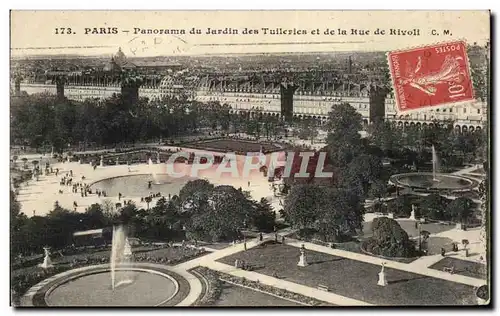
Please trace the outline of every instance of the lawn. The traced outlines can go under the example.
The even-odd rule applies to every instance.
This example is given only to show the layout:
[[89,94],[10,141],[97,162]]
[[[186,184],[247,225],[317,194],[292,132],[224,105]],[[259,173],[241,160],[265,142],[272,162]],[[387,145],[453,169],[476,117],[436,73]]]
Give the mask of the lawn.
[[307,251],[307,258],[310,265],[306,267],[298,267],[299,249],[292,246],[271,243],[264,246],[253,248],[218,260],[233,266],[236,259],[244,260],[255,267],[255,272],[271,276],[276,272],[278,277],[288,281],[316,288],[320,284],[327,285],[333,293],[374,304],[381,305],[452,305],[475,304],[474,288],[470,286],[389,268],[386,269],[386,275],[389,285],[385,287],[377,286],[378,274],[381,268],[380,266],[312,251]]
[[446,257],[441,260],[430,267],[432,269],[438,270],[442,271],[444,267],[449,268],[454,267],[454,273],[457,274],[470,277],[482,279],[487,280],[487,272],[486,265],[482,264],[482,263],[463,260],[456,258],[450,257]]
[[245,306],[255,307],[274,306],[303,306],[303,305],[267,294],[239,286],[224,282],[221,294],[218,300],[212,305],[217,307],[230,306],[236,306],[240,307]]

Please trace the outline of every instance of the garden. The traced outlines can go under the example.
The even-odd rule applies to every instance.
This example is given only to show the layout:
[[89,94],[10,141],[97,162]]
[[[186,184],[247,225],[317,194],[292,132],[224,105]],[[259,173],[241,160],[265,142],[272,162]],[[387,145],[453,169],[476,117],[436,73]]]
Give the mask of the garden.
[[326,285],[333,293],[379,305],[409,305],[413,306],[428,305],[452,305],[475,304],[474,287],[389,268],[385,268],[388,286],[384,287],[377,286],[378,274],[381,270],[381,266],[312,251],[306,249],[307,259],[310,264],[306,267],[297,266],[300,252],[297,247],[271,242],[218,260],[223,263],[233,265],[236,259],[243,260],[255,267],[254,271],[259,273],[316,288],[320,285]]

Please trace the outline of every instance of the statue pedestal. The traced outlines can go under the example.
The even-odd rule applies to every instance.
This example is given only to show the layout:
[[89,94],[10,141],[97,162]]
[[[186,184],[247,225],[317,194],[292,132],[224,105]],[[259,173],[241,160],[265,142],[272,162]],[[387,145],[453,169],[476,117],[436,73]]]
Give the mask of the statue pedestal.
[[308,266],[307,260],[305,254],[301,254],[299,260],[299,261],[297,265],[301,267],[305,267]]
[[415,211],[411,211],[411,214],[409,218],[411,220],[416,220],[415,215]]
[[460,223],[456,223],[456,227],[454,227],[458,230],[463,230],[463,225]]
[[392,213],[388,213],[388,218],[393,219],[394,219],[394,214]]
[[385,273],[386,272],[382,271],[378,274],[379,277],[377,285],[382,286],[387,286],[388,284],[386,278]]
[[100,167],[104,167],[104,164],[102,160],[100,162]]

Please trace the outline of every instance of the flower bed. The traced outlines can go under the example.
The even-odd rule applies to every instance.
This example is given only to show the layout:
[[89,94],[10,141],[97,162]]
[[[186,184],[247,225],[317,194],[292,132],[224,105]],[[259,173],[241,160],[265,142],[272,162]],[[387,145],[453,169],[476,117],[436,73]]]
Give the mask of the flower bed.
[[197,267],[191,270],[206,280],[207,286],[204,296],[195,303],[195,306],[210,306],[214,305],[219,298],[222,292],[222,282],[219,278],[218,274],[214,271],[204,267]]
[[157,153],[160,153],[160,161],[166,162],[175,151],[160,149],[153,147],[138,147],[136,148],[131,148],[122,150],[118,149],[111,151],[95,153],[83,153],[74,155],[71,160],[76,161],[81,160],[82,163],[99,162],[102,156],[104,165],[116,165],[116,159],[118,158],[119,164],[126,164],[128,161],[130,164],[143,163],[147,163],[150,157],[155,163],[157,159]]
[[[137,255],[138,254],[134,255],[134,260],[138,262],[147,262],[161,264],[174,265],[182,263],[204,255],[210,253],[203,248],[186,248],[181,251],[185,251],[181,255],[171,259],[170,259],[163,256],[159,256],[154,254],[149,254],[145,253]],[[177,248],[182,248],[180,247],[174,247]]]
[[224,281],[238,285],[244,286],[259,291],[285,299],[299,302],[308,305],[313,306],[317,306],[325,303],[322,301],[286,290],[266,285],[256,281],[252,281],[242,277],[237,277],[232,275],[217,271],[215,271],[205,267],[197,267],[197,272],[201,273],[202,275],[206,276],[210,275],[210,278],[216,278],[221,281]]

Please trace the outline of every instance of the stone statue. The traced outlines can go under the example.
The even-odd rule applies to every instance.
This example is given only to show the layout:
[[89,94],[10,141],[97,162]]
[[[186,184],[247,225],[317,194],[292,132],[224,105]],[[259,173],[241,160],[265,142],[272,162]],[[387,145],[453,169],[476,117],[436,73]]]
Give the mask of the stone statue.
[[306,258],[305,247],[303,243],[300,249],[300,256],[299,261],[297,265],[301,267],[305,267],[308,266],[307,260]]
[[41,267],[45,269],[46,269],[53,266],[51,262],[50,255],[50,248],[48,247],[44,247],[44,255],[45,255],[43,263],[39,265]]
[[125,258],[130,258],[132,256],[132,252],[130,243],[127,237],[125,240],[125,242],[123,254]]
[[103,167],[104,165],[103,157],[101,154],[100,159],[100,167]]
[[384,263],[383,261],[381,270],[378,275],[379,275],[379,277],[377,285],[382,286],[386,286],[388,285],[385,274],[385,261]]
[[410,220],[416,220],[415,216],[415,212],[416,208],[414,204],[412,204],[412,209],[410,217]]

